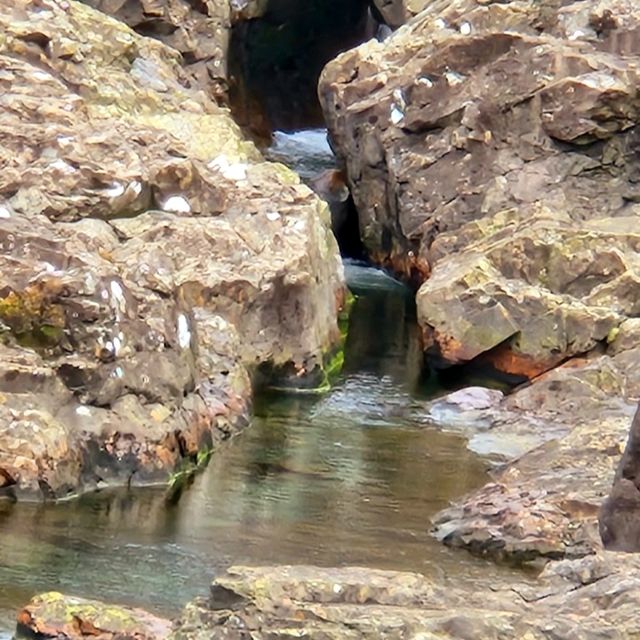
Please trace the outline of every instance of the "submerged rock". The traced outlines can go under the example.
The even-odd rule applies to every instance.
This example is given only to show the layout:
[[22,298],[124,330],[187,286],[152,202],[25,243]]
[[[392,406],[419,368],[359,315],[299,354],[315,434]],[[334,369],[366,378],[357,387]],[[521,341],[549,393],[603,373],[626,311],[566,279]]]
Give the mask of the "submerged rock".
[[350,189],[360,216],[361,236],[372,258],[423,284],[418,294],[418,312],[428,354],[446,364],[476,361],[520,377],[532,378],[569,358],[608,343],[625,321],[637,315],[640,285],[637,257],[637,124],[640,119],[635,89],[638,79],[637,35],[640,17],[636,3],[623,0],[557,2],[528,0],[493,3],[471,0],[429,2],[422,13],[382,43],[371,41],[338,57],[324,69],[319,91],[334,146],[346,165]]
[[265,162],[252,144],[244,140],[228,113],[190,85],[175,51],[131,31],[123,24],[77,2],[0,0],[0,106],[0,165],[0,423],[0,492],[13,497],[56,498],[104,485],[166,481],[170,473],[197,462],[246,423],[251,392],[249,372],[261,365],[295,370],[301,381],[320,370],[341,338],[336,319],[344,296],[343,274],[327,207],[284,166]]

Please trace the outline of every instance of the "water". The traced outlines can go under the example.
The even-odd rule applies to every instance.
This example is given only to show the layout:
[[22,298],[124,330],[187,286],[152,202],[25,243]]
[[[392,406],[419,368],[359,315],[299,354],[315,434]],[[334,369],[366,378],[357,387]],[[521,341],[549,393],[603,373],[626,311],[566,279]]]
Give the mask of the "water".
[[146,607],[163,614],[173,614],[191,597],[204,593],[214,573],[233,563],[312,563],[320,565],[358,565],[415,571],[485,584],[505,571],[442,547],[428,535],[429,518],[450,501],[486,481],[487,462],[467,450],[464,438],[427,427],[421,419],[422,398],[428,393],[420,376],[421,354],[417,340],[412,299],[402,287],[379,271],[346,265],[351,285],[359,295],[354,306],[346,348],[345,368],[333,391],[324,397],[276,396],[258,398],[253,426],[225,447],[176,504],[168,504],[163,489],[101,492],[59,505],[32,505],[0,503],[0,634],[12,628],[16,609],[37,592],[51,589]]
[[[141,606],[165,615],[174,615],[187,600],[204,593],[213,576],[230,564],[311,563],[330,566],[352,564],[420,572],[453,582],[472,581],[481,589],[521,576],[442,546],[428,535],[430,517],[454,499],[487,481],[488,461],[468,451],[463,436],[441,433],[425,424],[424,399],[442,391],[433,381],[422,379],[422,354],[418,343],[414,303],[409,291],[381,271],[347,263],[349,285],[358,296],[351,315],[344,370],[330,393],[324,397],[268,396],[257,399],[252,426],[220,451],[177,503],[168,503],[163,489],[101,492],[59,505],[0,504],[0,640],[10,637],[16,610],[35,593],[53,589],[77,595]],[[323,129],[291,135],[277,134],[271,153],[307,177],[335,164]]]
[[293,133],[286,133],[277,131],[274,133],[272,145],[266,152],[267,157],[272,160],[282,162],[295,170],[303,180],[307,180],[327,169],[333,169],[336,165],[336,160],[327,140],[327,129],[313,129],[300,131]]

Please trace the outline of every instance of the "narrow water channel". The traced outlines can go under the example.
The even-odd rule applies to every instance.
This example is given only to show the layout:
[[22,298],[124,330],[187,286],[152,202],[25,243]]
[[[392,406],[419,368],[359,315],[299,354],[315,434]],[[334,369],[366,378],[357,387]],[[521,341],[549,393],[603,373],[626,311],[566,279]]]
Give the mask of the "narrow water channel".
[[379,270],[347,263],[348,283],[357,296],[352,312],[346,346],[344,369],[331,392],[321,397],[274,395],[257,398],[252,426],[225,447],[175,504],[167,503],[163,489],[100,492],[60,505],[0,503],[0,638],[10,637],[16,610],[38,591],[55,590],[116,602],[139,605],[164,614],[175,614],[190,598],[205,592],[213,575],[230,564],[307,563],[322,565],[357,565],[422,572],[455,581],[472,580],[485,585],[509,571],[442,547],[429,536],[430,517],[449,502],[485,482],[488,462],[467,450],[464,438],[424,426],[424,399],[437,391],[421,381],[421,359],[411,293]]

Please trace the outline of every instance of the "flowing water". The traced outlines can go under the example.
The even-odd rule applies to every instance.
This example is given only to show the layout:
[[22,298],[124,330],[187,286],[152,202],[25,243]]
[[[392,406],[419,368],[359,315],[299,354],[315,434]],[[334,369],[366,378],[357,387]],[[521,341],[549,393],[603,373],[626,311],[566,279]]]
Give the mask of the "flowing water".
[[378,270],[352,264],[345,266],[351,288],[357,294],[348,331],[344,369],[330,393],[321,397],[274,395],[257,398],[252,426],[217,453],[207,468],[175,504],[167,501],[163,489],[106,491],[58,505],[0,504],[0,638],[8,638],[16,610],[36,592],[53,589],[77,595],[142,606],[167,615],[176,613],[188,599],[205,592],[213,575],[233,563],[311,563],[321,565],[358,565],[416,571],[457,582],[472,579],[481,588],[511,573],[438,544],[428,534],[430,517],[452,500],[485,482],[488,462],[467,450],[463,437],[439,432],[424,422],[424,399],[438,391],[423,380],[412,296],[403,287]]

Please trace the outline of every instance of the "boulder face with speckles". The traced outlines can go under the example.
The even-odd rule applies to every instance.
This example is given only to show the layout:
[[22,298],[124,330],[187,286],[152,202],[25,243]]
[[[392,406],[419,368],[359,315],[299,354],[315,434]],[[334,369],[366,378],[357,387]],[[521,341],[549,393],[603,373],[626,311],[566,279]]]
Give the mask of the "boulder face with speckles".
[[638,155],[640,10],[632,0],[595,0],[591,1],[517,0],[498,2],[475,0],[436,0],[383,43],[371,41],[338,57],[325,68],[320,84],[320,95],[334,145],[346,165],[350,189],[360,217],[360,231],[370,255],[420,285],[417,301],[426,352],[444,365],[474,361],[528,379],[570,358],[609,344],[624,321],[637,315],[640,297]]
[[0,494],[16,498],[59,498],[105,485],[165,482],[170,474],[198,464],[215,446],[246,424],[251,393],[249,373],[261,367],[286,372],[301,383],[322,379],[324,362],[339,342],[337,315],[344,296],[343,274],[327,207],[283,165],[265,162],[252,143],[245,141],[230,116],[203,92],[192,89],[176,52],[156,41],[138,36],[122,23],[73,0],[0,0],[0,429]]

